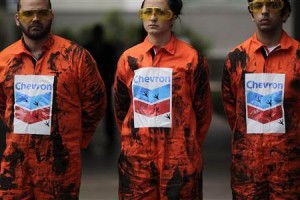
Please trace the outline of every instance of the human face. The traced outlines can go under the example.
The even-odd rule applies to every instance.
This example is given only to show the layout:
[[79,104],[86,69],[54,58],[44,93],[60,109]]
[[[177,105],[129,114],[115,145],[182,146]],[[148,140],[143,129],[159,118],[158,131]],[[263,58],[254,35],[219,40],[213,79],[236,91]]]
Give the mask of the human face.
[[171,31],[172,25],[175,21],[175,17],[170,9],[168,5],[168,0],[145,0],[143,8],[144,12],[145,12],[149,11],[150,12],[151,10],[151,14],[145,13],[147,14],[144,13],[143,18],[143,24],[145,29],[148,34],[153,35],[160,35],[169,34]]
[[279,3],[281,2],[284,3],[280,0],[254,0],[252,5],[250,4],[249,3],[250,12],[252,9],[252,17],[257,27],[258,31],[265,33],[273,33],[277,31],[281,31],[283,22],[287,21],[288,15],[289,14],[282,15],[281,10],[283,8],[283,4]]
[[21,0],[20,5],[21,5],[20,10],[16,15],[15,18],[17,26],[20,27],[21,31],[22,31],[25,38],[28,38],[32,40],[40,40],[48,37],[48,36],[50,32],[53,18],[53,14],[49,7],[48,1],[42,0]]

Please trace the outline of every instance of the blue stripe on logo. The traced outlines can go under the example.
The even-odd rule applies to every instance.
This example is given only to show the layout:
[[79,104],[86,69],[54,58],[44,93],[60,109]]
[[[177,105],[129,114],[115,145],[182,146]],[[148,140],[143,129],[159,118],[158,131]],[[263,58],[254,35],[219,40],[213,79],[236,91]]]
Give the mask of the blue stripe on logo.
[[133,92],[134,92],[133,96],[138,99],[142,100],[149,103],[154,103],[161,100],[168,98],[170,98],[170,84],[157,88],[152,90],[150,90],[146,88],[135,85],[133,85]]
[[24,108],[31,110],[47,106],[50,106],[51,100],[51,92],[47,93],[32,97],[22,93],[16,92],[16,101],[15,99],[16,104]]
[[273,107],[277,105],[282,103],[282,91],[279,91],[272,94],[264,95],[259,94],[251,91],[247,91],[247,103],[260,108],[263,109],[267,109],[271,107]]

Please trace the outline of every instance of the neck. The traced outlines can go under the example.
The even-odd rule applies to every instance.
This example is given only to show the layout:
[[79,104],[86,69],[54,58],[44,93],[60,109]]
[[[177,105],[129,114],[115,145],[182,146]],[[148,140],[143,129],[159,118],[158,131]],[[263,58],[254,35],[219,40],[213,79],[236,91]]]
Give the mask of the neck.
[[148,38],[151,44],[152,44],[160,48],[161,47],[168,43],[171,37],[172,33],[170,32],[167,34],[160,35],[148,34]]
[[281,28],[280,30],[273,32],[263,32],[259,31],[257,32],[257,36],[258,40],[264,44],[265,46],[270,47],[275,46],[279,44],[282,36],[283,31]]
[[49,36],[48,34],[48,36],[43,38],[39,40],[33,40],[29,38],[25,35],[23,35],[25,45],[35,58],[40,58],[38,57],[42,54],[42,50],[44,43],[45,43]]

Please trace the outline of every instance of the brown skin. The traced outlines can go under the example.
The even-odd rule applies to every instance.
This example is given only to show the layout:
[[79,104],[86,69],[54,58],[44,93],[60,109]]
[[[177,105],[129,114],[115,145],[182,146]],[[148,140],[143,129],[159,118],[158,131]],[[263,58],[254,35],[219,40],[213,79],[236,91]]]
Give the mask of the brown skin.
[[[38,58],[39,56],[42,52],[42,47],[45,41],[48,39],[53,19],[53,13],[51,18],[46,20],[42,20],[40,19],[36,16],[30,21],[27,20],[20,17],[18,13],[15,16],[15,20],[16,24],[21,30],[22,31],[24,40],[27,46],[35,58]],[[49,6],[48,1],[42,0],[21,0],[20,4],[21,6],[20,11],[37,10],[41,10],[50,9]]]
[[261,13],[253,13],[252,15],[252,19],[256,25],[257,29],[256,33],[257,33],[258,40],[262,42],[265,45],[269,47],[275,46],[275,45],[279,44],[282,33],[283,25],[283,23],[285,23],[289,16],[289,12],[285,12],[284,14],[281,14],[281,11],[272,11],[266,8],[264,5]]

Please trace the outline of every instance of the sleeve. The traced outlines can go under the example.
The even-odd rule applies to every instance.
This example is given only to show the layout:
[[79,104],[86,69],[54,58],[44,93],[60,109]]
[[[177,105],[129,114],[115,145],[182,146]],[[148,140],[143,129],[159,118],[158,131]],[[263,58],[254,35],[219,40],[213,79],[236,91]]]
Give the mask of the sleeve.
[[106,108],[107,103],[107,99],[104,82],[103,81],[98,70],[97,65],[95,61],[89,53],[85,50],[83,50],[82,57],[78,60],[80,60],[79,66],[80,70],[80,75],[79,86],[81,102],[82,112],[82,122],[83,132],[81,148],[86,148],[90,142],[91,139],[101,119],[104,115]]
[[232,90],[231,83],[231,74],[229,70],[230,68],[230,62],[229,58],[227,58],[224,66],[222,78],[222,97],[225,114],[229,123],[229,125],[232,131],[234,129],[236,118],[236,107],[235,109],[236,103],[236,98]]
[[6,106],[6,95],[4,93],[2,85],[0,83],[0,121],[3,121],[4,123],[4,117]]
[[196,67],[193,73],[193,90],[195,94],[194,95],[193,106],[196,113],[196,117],[198,141],[201,146],[203,143],[209,128],[212,119],[213,109],[211,94],[209,79],[209,74],[208,63],[205,57],[202,56],[198,58],[198,56],[196,57],[199,59],[195,59],[194,64]]
[[[5,62],[1,61],[3,60],[1,58],[0,65],[0,121],[3,121],[4,122],[6,106],[6,96],[4,92],[3,83],[3,79],[5,76],[3,68],[4,68]],[[0,54],[1,56],[3,55],[1,54]]]
[[122,124],[128,112],[128,110],[130,106],[131,98],[125,81],[124,81],[126,73],[126,60],[124,55],[122,55],[118,62],[118,64],[115,77],[114,86],[114,113],[117,127],[120,132],[122,128]]

